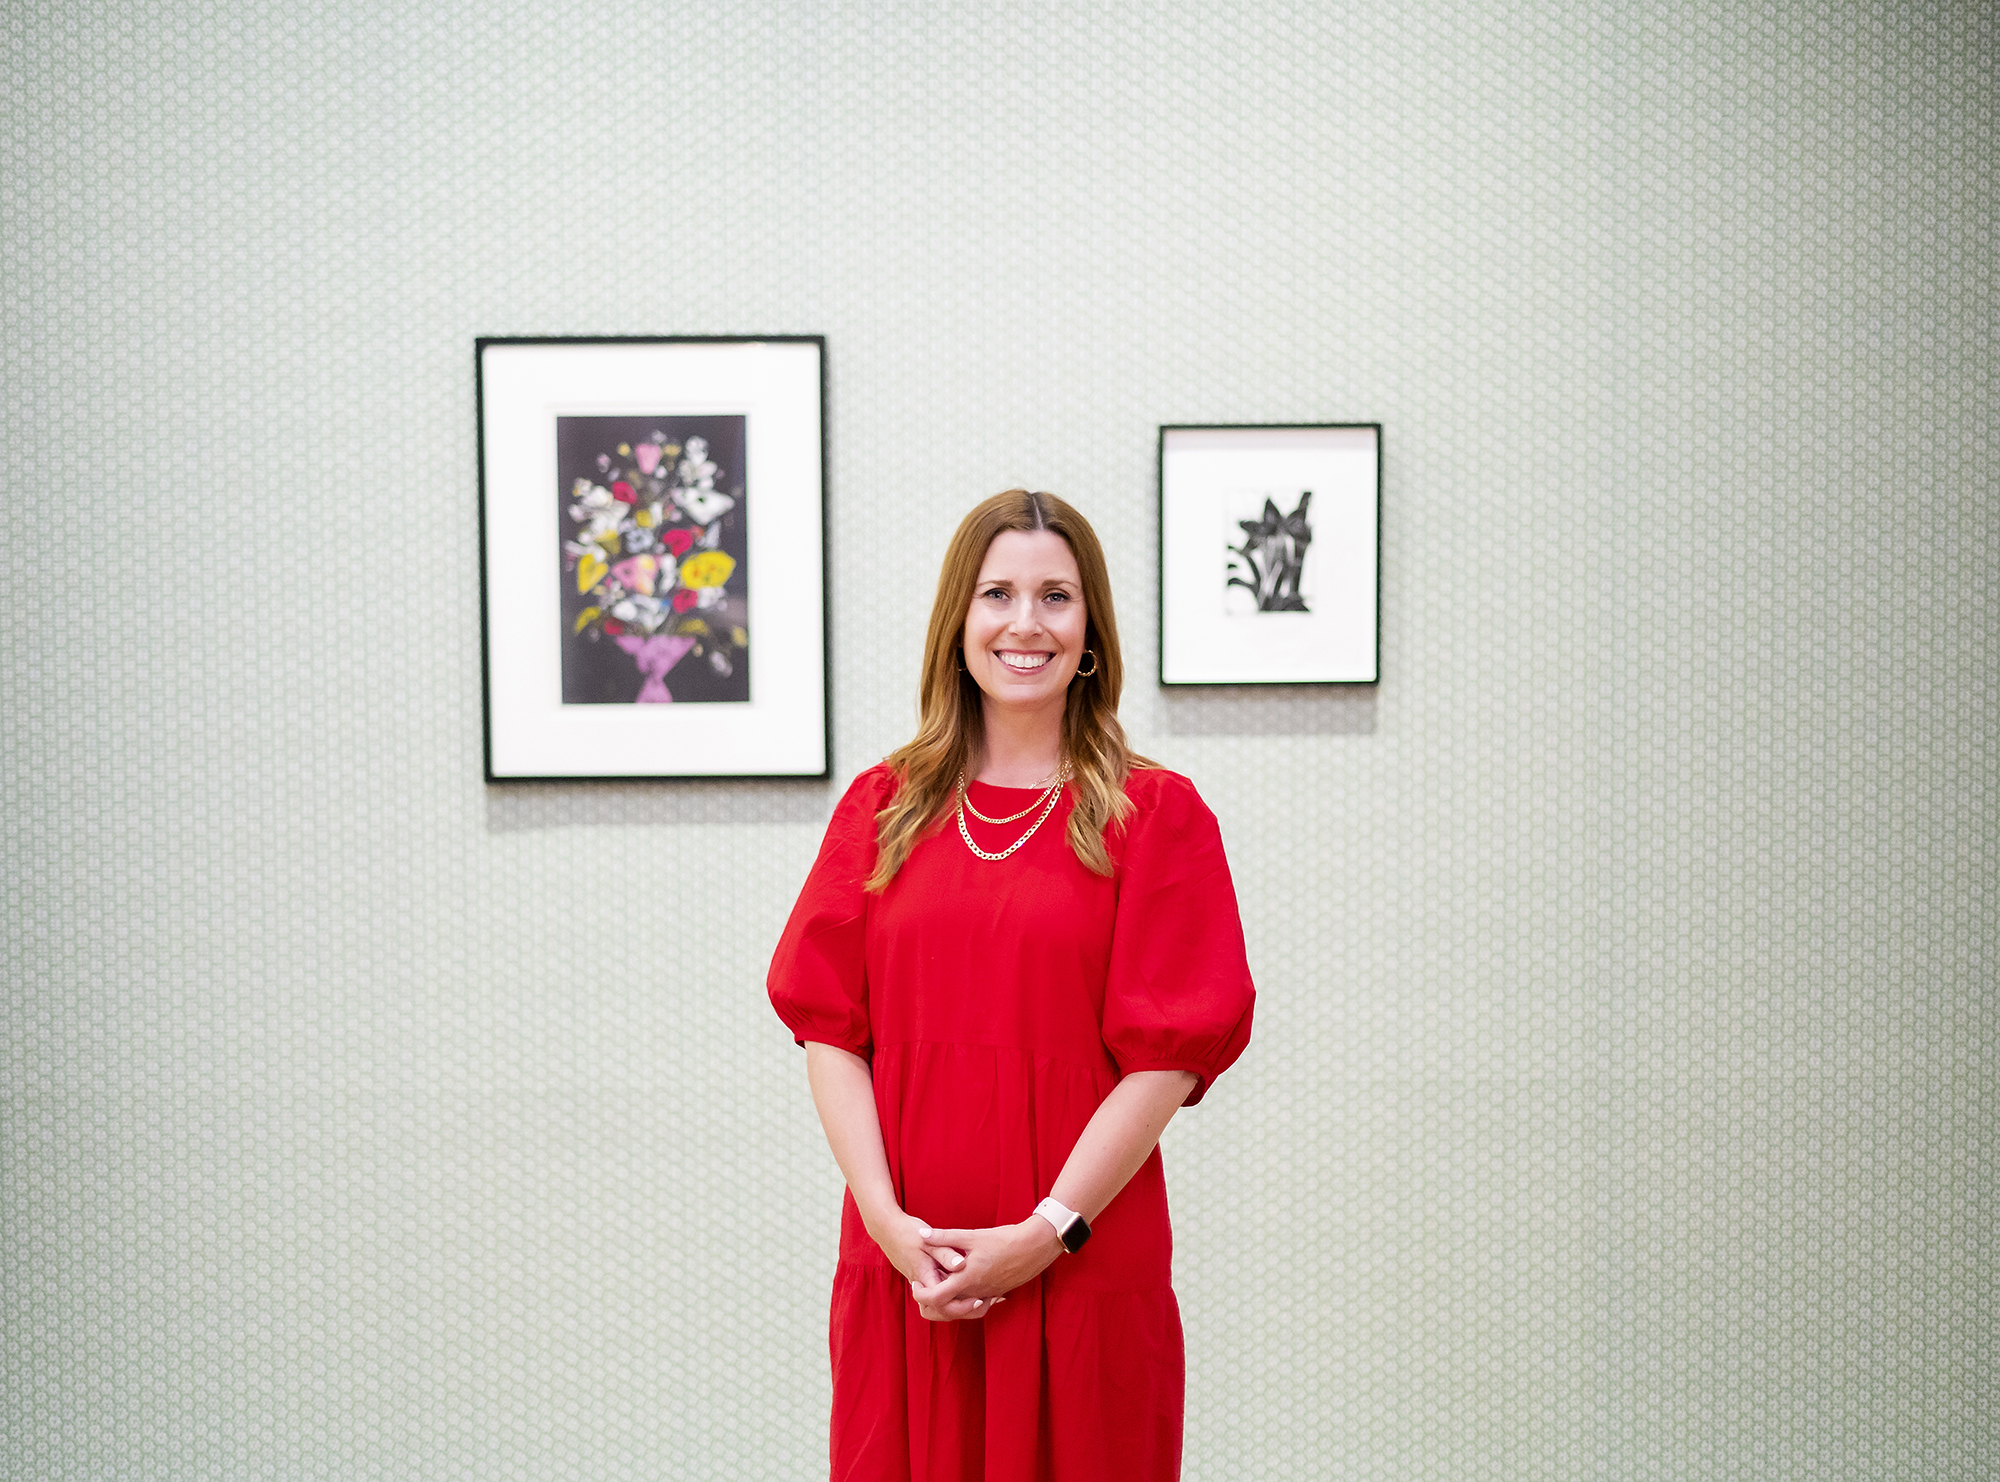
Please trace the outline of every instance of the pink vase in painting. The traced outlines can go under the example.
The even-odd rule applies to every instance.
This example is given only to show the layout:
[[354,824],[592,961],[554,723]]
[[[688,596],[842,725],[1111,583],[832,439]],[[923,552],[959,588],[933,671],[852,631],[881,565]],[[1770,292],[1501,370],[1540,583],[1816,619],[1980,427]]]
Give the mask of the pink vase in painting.
[[672,703],[673,697],[665,683],[665,676],[691,649],[695,641],[693,637],[657,635],[646,637],[630,634],[618,634],[614,639],[620,648],[632,657],[643,679],[634,703]]

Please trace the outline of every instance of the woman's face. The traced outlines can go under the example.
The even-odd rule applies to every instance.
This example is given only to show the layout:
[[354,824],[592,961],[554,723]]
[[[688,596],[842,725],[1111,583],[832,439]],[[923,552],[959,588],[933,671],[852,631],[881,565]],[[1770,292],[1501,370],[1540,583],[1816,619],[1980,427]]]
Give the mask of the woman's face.
[[1069,683],[1083,659],[1087,620],[1079,570],[1069,544],[1051,531],[1005,531],[994,538],[985,554],[965,621],[963,663],[990,703],[1030,710],[1064,703]]

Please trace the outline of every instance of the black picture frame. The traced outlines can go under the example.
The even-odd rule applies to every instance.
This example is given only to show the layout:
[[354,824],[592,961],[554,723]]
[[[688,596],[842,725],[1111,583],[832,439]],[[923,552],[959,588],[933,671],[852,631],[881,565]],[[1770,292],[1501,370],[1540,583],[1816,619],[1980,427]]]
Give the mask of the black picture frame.
[[487,782],[827,779],[832,773],[826,342],[824,335],[482,336],[474,340],[484,773]]
[[1377,421],[1315,423],[1161,423],[1156,442],[1158,683],[1167,689],[1255,686],[1373,686],[1381,679],[1383,425]]

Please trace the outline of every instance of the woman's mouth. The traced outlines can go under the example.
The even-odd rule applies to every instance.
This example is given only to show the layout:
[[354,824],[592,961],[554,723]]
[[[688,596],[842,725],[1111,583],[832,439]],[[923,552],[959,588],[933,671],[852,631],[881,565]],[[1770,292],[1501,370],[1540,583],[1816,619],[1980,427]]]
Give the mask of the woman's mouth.
[[997,651],[997,655],[1005,666],[1018,672],[1031,672],[1046,666],[1053,656],[1047,652],[1033,653],[1010,651]]

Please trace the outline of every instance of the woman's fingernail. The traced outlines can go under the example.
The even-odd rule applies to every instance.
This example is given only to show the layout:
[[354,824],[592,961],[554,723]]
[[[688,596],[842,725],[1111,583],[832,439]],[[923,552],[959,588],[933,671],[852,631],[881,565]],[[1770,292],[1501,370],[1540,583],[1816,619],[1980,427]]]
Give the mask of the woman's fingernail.
[[920,1224],[919,1229],[922,1237],[928,1239],[934,1235],[934,1229],[926,1224]]

